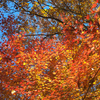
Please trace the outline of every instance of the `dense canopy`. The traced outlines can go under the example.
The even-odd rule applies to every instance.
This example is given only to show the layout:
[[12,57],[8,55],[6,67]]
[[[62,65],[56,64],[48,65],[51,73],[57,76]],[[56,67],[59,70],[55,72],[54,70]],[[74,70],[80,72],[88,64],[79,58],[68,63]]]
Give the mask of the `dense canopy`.
[[[3,34],[3,39],[0,45],[0,100],[59,100],[100,100],[100,9],[99,5],[100,1],[98,0],[0,0],[0,6],[2,10],[1,13],[1,17],[0,21],[1,25],[0,27]],[[5,17],[4,11],[9,13],[9,16]],[[13,12],[19,12],[19,14],[15,16]]]

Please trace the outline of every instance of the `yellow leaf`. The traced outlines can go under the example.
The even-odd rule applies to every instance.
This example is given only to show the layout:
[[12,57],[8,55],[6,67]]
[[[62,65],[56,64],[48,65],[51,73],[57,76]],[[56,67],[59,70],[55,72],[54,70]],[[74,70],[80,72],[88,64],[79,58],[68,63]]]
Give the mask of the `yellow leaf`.
[[27,33],[29,33],[29,30],[26,30]]
[[36,1],[36,5],[39,5],[38,1],[37,3]]
[[26,65],[25,61],[23,64],[24,65]]
[[53,74],[56,74],[56,72],[53,72]]
[[47,11],[47,9],[44,10]]
[[55,29],[55,27],[52,28]]
[[98,21],[100,25],[100,17],[98,20]]
[[10,66],[13,68],[15,66]]
[[18,36],[21,37],[21,35]]
[[49,82],[51,82],[51,79],[49,79]]
[[0,57],[0,61],[2,58],[3,57]]
[[49,8],[53,9],[53,7],[51,5]]
[[16,93],[16,91],[14,90],[12,90],[11,93],[12,94]]
[[31,27],[30,28],[30,29],[34,34],[35,30]]
[[22,27],[21,30],[25,31],[24,27],[23,29]]
[[33,59],[36,60],[36,58]]

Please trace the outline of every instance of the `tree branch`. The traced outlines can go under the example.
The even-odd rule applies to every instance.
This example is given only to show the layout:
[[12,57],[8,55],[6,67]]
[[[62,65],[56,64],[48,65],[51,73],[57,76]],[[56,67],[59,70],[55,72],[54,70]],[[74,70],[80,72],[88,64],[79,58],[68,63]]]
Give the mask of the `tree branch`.
[[86,100],[85,99],[89,90],[91,86],[95,80],[94,80],[100,69],[100,67],[95,74],[94,77],[88,82],[90,83],[86,92],[83,98],[82,99],[82,100]]

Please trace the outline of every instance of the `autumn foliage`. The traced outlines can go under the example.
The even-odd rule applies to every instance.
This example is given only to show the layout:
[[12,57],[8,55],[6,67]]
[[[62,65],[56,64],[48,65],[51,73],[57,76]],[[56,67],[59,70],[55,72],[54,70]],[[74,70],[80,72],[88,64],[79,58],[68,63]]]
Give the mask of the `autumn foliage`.
[[72,20],[72,16],[67,17],[63,14],[61,14],[61,18],[65,23],[67,19],[67,23],[63,24],[60,24],[63,29],[61,39],[60,42],[55,34],[52,38],[47,40],[43,38],[34,38],[27,42],[27,45],[25,45],[25,41],[27,41],[26,37],[24,32],[16,33],[13,32],[12,35],[11,35],[4,39],[0,46],[0,99],[3,100],[7,99],[12,100],[25,100],[23,99],[30,100],[99,100],[100,98],[100,8],[96,9],[98,10],[92,10],[96,7],[97,3],[98,2],[94,3],[91,9],[90,8],[91,14],[93,14],[94,15],[92,20],[89,20],[91,16],[87,15],[86,14],[85,19],[89,21],[88,22],[87,27],[84,27],[84,24],[80,21],[76,20],[70,21]]
[[[1,0],[0,3],[0,10],[2,7],[1,13],[13,14],[13,16],[9,16],[8,21],[9,19],[8,23],[4,22],[6,21],[4,20],[2,24],[6,29],[7,27],[7,26],[5,27],[5,23],[10,26],[8,28],[18,33],[21,31],[26,32],[27,35],[30,36],[37,36],[38,34],[38,37],[43,35],[46,37],[50,36],[51,37],[56,34],[58,34],[58,36],[60,36],[62,31],[62,28],[60,24],[67,23],[68,20],[67,20],[64,22],[62,21],[61,16],[63,13],[66,18],[69,16],[71,17],[71,20],[72,22],[76,20],[80,21],[80,20],[84,22],[82,23],[88,23],[88,20],[85,20],[85,16],[87,16],[87,13],[90,17],[89,21],[90,20],[92,20],[94,14],[91,14],[90,10],[91,8],[96,7],[96,5],[95,1],[97,1],[99,5],[100,1],[98,0]],[[10,27],[12,23],[10,20],[13,20],[13,25],[13,29]],[[4,33],[6,33],[5,35],[9,34],[7,33],[11,30],[7,30],[9,31]],[[14,15],[14,13],[16,18],[15,20]],[[13,33],[11,32],[10,32],[9,35]],[[26,37],[29,38],[30,40],[30,37]],[[92,6],[93,4],[93,7]],[[18,14],[15,14],[16,13]],[[4,32],[4,29],[3,30]]]

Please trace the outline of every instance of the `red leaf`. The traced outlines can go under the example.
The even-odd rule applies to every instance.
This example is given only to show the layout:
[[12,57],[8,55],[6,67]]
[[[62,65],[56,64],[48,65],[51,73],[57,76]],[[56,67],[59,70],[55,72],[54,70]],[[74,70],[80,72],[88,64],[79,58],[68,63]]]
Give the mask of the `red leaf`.
[[96,0],[97,4],[99,1],[100,0]]
[[100,26],[100,17],[98,20]]
[[87,20],[90,18],[88,14],[86,17]]
[[95,8],[97,5],[97,3],[95,3],[93,4],[91,9]]
[[80,25],[79,28],[82,29],[83,27],[83,25]]
[[90,20],[89,25],[92,25],[92,22]]

